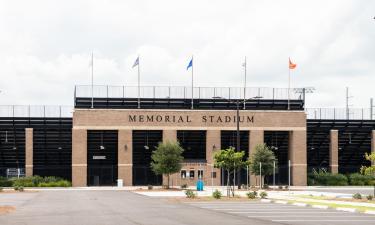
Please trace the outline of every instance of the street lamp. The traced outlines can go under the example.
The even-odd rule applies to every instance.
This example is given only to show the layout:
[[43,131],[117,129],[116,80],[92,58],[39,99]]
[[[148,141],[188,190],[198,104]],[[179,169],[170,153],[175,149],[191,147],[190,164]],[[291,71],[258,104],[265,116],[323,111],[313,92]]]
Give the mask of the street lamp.
[[[240,128],[239,119],[240,121],[239,112],[239,106],[245,103],[250,100],[259,99],[263,97],[259,96],[256,96],[251,98],[245,99],[240,101],[239,99],[235,100],[231,100],[223,97],[217,96],[216,96],[212,98],[215,99],[219,99],[228,101],[228,102],[236,105],[236,145],[236,151],[240,151]],[[241,187],[240,180],[241,182],[241,175],[240,177],[241,171],[239,170],[237,171],[238,183],[238,189],[242,188]]]

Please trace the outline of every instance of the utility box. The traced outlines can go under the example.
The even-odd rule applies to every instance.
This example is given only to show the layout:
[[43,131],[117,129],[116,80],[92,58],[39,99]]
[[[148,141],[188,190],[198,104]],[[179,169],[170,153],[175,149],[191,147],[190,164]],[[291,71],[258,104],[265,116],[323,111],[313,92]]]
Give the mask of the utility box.
[[117,187],[123,187],[123,179],[117,179]]
[[204,182],[203,181],[199,179],[196,184],[197,190],[198,191],[203,191],[204,187]]

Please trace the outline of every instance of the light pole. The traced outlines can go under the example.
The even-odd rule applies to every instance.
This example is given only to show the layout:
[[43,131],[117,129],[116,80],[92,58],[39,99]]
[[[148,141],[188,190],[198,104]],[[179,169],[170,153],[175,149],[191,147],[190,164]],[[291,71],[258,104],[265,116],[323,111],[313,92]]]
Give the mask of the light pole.
[[[240,120],[239,111],[240,105],[246,103],[247,101],[261,98],[263,97],[259,97],[259,96],[246,99],[245,99],[241,101],[238,99],[234,101],[223,97],[217,96],[214,97],[214,99],[220,99],[228,101],[228,102],[236,105],[236,151],[240,152]],[[242,188],[241,187],[241,170],[239,170],[237,171],[238,183],[238,189]]]

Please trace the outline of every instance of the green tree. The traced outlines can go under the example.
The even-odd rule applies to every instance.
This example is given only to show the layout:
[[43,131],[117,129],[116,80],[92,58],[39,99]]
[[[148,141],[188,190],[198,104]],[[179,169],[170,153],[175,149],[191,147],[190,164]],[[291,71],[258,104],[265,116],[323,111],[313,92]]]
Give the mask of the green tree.
[[[367,166],[362,166],[360,170],[361,173],[365,175],[373,175],[371,176],[375,177],[375,152],[373,152],[370,154],[366,153],[365,156],[366,159],[371,162],[371,166],[365,167]],[[373,180],[374,193],[373,193],[375,197],[375,180]]]
[[[260,177],[260,185],[262,188],[262,181],[265,175],[270,175],[273,173],[274,161],[276,165],[277,168],[277,160],[273,152],[265,143],[256,145],[254,153],[251,156],[249,161],[250,165],[250,169],[253,174],[259,176],[261,173],[262,177]],[[261,169],[260,166],[260,162],[261,164]]]
[[182,163],[184,158],[183,158],[182,154],[184,150],[183,149],[178,142],[172,142],[169,141],[165,142],[160,142],[157,147],[153,152],[151,158],[152,158],[151,167],[155,174],[161,175],[165,175],[168,177],[168,181],[167,188],[169,188],[170,175],[174,173],[176,173],[180,171],[182,166],[181,163]]
[[221,168],[227,171],[228,176],[227,177],[227,194],[228,198],[230,195],[230,191],[233,191],[232,192],[233,197],[234,195],[234,181],[233,184],[233,189],[231,190],[230,185],[230,178],[231,174],[235,173],[238,169],[246,167],[247,163],[244,159],[245,152],[241,151],[237,152],[232,147],[227,149],[216,152],[214,156],[214,166],[217,168]]

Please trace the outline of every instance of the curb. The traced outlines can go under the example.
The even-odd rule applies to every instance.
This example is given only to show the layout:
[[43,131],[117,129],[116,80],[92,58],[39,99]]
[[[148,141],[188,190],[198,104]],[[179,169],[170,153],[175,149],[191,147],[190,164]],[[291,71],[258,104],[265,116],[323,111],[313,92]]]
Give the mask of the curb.
[[352,212],[356,212],[358,211],[354,208],[348,208],[338,207],[335,209],[339,211]]
[[324,209],[328,209],[329,207],[325,205],[311,205],[312,208]]
[[[275,203],[278,204],[288,204],[296,206],[305,207],[310,207],[320,209],[327,209],[331,208],[329,207],[325,205],[318,205],[320,204],[315,205],[311,205],[306,203],[298,202],[292,203],[285,201],[279,200],[261,199],[261,202]],[[357,212],[361,212],[354,208],[339,207],[335,207],[337,208],[332,208],[338,211],[353,212],[351,213]],[[369,210],[368,210],[363,213],[375,215],[375,211]]]
[[289,202],[285,201],[278,200],[273,203],[282,204],[289,204],[287,203]]
[[291,204],[293,205],[303,207],[305,207],[309,205],[305,203],[300,203],[296,202],[296,203]]

